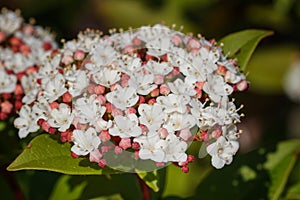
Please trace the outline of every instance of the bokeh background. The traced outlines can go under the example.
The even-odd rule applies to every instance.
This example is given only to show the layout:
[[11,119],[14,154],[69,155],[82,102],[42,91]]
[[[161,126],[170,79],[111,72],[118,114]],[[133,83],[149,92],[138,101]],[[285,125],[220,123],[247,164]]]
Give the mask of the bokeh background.
[[[227,34],[246,29],[262,29],[274,31],[274,35],[265,39],[260,43],[251,60],[245,72],[251,84],[248,92],[237,97],[239,103],[246,105],[243,109],[245,116],[240,127],[244,132],[241,138],[241,148],[239,154],[244,154],[258,148],[272,146],[280,141],[290,138],[300,138],[300,105],[298,101],[292,100],[285,90],[286,73],[297,64],[300,68],[300,1],[296,0],[166,0],[0,0],[0,7],[6,7],[13,10],[20,9],[23,16],[27,21],[31,18],[35,19],[37,24],[51,29],[55,33],[58,43],[62,38],[67,40],[75,38],[78,32],[90,28],[99,29],[106,33],[112,28],[134,28],[144,25],[159,23],[169,25],[176,24],[178,28],[183,26],[183,32],[200,33],[208,39],[214,38],[218,40]],[[39,192],[46,197],[59,175],[50,173],[37,172],[28,179],[25,173],[16,174],[18,180],[34,181],[35,176],[40,178],[43,184],[35,184],[45,193]],[[171,184],[174,179],[168,178],[165,194],[178,195],[187,197],[195,186],[175,186]],[[1,174],[5,169],[6,164],[17,155],[13,153],[7,155],[12,144],[5,142],[1,147],[1,159],[6,162],[1,163]],[[5,184],[9,191],[11,186],[18,187],[12,182],[9,186],[5,183],[6,179],[10,180],[12,175],[8,174],[6,178],[1,177],[4,186],[0,190],[3,191]],[[197,182],[197,177],[177,175],[185,183],[195,179],[193,183]],[[6,138],[2,132],[0,140],[14,142],[14,133],[9,134],[11,138]],[[39,195],[28,194],[32,191],[24,186],[21,186],[32,199],[39,199]],[[1,132],[9,131],[2,127]],[[300,95],[300,85],[297,93]],[[17,150],[21,147],[14,145]]]

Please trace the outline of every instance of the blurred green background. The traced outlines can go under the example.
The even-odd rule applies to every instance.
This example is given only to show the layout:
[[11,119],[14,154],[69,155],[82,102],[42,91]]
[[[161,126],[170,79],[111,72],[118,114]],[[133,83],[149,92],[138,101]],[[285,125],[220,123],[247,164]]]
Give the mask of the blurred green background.
[[[272,147],[280,141],[290,138],[300,138],[300,104],[289,99],[283,88],[286,73],[292,64],[299,60],[300,42],[300,0],[186,0],[0,0],[0,7],[6,7],[10,9],[20,9],[24,17],[27,21],[32,17],[36,19],[36,24],[46,27],[51,27],[52,31],[56,33],[58,42],[63,38],[68,40],[75,38],[78,32],[90,28],[100,29],[106,34],[110,28],[126,28],[131,27],[135,28],[144,25],[159,23],[164,23],[168,25],[176,24],[178,28],[184,26],[183,32],[200,33],[208,39],[214,38],[218,40],[227,34],[246,29],[264,29],[274,31],[274,35],[263,40],[254,54],[247,68],[246,73],[251,84],[249,91],[238,96],[238,103],[246,105],[243,111],[246,116],[239,127],[245,131],[241,138],[241,148],[239,154],[244,154],[261,147]],[[13,174],[5,172],[5,166],[12,161],[22,147],[14,142],[18,140],[13,132],[6,136],[7,131],[11,127],[1,127],[1,173],[7,174],[0,178],[1,191],[10,191],[12,187],[21,187],[12,182],[7,185],[4,180],[11,180],[13,176],[22,181],[21,188],[30,199],[45,199],[53,187],[53,183],[60,176],[49,172],[27,175],[33,172],[22,172]],[[180,170],[171,168],[167,174],[173,174],[167,180],[167,184],[164,192],[165,196],[172,194],[187,197],[193,192],[201,178],[205,177],[208,171],[207,167],[201,168],[208,162],[200,161],[190,168],[200,171],[199,177],[192,175],[180,175]],[[37,181],[44,180],[43,186],[36,184],[35,190],[29,188],[28,184],[34,181],[38,177]],[[41,196],[31,194],[32,190],[36,192],[37,188],[42,188],[40,192]],[[18,150],[8,153],[11,147]],[[27,141],[22,141],[25,146]],[[176,180],[171,178],[176,175]],[[176,185],[179,181],[182,185]]]

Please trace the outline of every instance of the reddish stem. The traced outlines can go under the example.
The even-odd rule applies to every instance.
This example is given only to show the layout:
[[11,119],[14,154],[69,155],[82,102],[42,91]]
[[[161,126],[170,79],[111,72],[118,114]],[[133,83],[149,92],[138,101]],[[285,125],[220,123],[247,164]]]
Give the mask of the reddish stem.
[[138,174],[135,175],[138,177],[138,180],[141,188],[143,200],[149,200],[151,199],[150,194],[150,189],[142,179],[138,176]]

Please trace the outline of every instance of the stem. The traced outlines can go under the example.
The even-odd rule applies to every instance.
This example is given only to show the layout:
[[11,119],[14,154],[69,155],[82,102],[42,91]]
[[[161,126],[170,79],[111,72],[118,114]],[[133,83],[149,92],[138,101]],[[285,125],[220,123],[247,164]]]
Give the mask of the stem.
[[150,193],[150,189],[146,184],[139,176],[137,173],[136,175],[138,178],[139,183],[141,188],[143,200],[150,200],[151,198]]
[[25,200],[25,198],[21,189],[14,176],[13,177],[13,173],[9,172],[6,171],[5,167],[1,166],[1,174],[4,175],[4,176],[6,180],[13,192],[15,196],[16,200]]

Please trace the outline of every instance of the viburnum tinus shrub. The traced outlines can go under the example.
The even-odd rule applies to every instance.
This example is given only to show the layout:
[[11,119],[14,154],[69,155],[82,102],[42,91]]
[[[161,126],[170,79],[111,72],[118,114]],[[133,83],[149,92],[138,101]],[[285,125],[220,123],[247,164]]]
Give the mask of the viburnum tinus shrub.
[[226,164],[230,164],[239,147],[238,140],[240,133],[236,126],[242,115],[238,112],[242,106],[236,105],[232,97],[234,93],[244,91],[248,88],[248,84],[236,61],[228,58],[214,40],[207,40],[203,37],[194,37],[159,24],[154,26],[146,26],[126,31],[116,32],[112,31],[110,35],[102,35],[99,31],[88,30],[79,34],[77,39],[65,42],[62,48],[50,56],[41,66],[35,77],[35,83],[38,90],[35,100],[25,103],[20,110],[20,116],[13,122],[19,130],[19,136],[23,138],[41,128],[50,134],[59,134],[62,142],[69,142],[73,145],[70,150],[73,157],[88,157],[91,162],[96,162],[102,168],[109,167],[125,171],[131,171],[135,169],[150,171],[164,166],[169,163],[173,163],[182,168],[182,172],[188,172],[188,164],[194,160],[193,156],[186,153],[189,144],[194,141],[200,141],[207,146],[205,151],[212,156],[212,165],[216,168],[221,168]]
[[29,104],[34,100],[38,90],[36,85],[32,75],[38,71],[40,65],[48,52],[52,51],[57,46],[54,40],[54,36],[49,31],[42,28],[31,23],[25,23],[19,11],[13,11],[3,8],[0,13],[0,120],[4,120],[11,116],[14,116],[24,103]]

